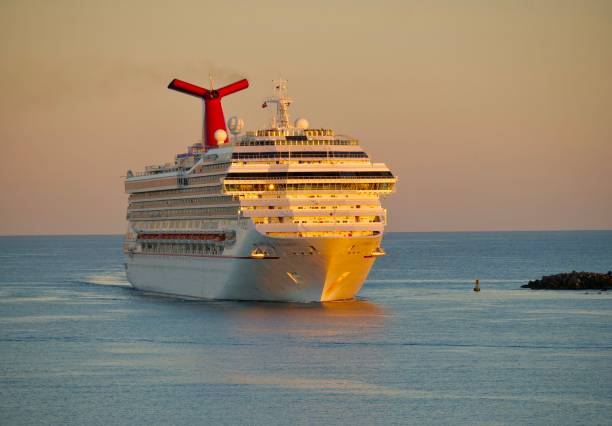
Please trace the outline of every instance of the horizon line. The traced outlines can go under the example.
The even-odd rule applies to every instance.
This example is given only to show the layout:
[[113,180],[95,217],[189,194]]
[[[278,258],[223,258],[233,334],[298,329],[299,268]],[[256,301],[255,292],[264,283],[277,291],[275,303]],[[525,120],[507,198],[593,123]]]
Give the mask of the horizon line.
[[[539,230],[527,229],[507,230],[509,229],[491,230],[430,230],[396,231],[388,231],[383,234],[408,233],[503,233],[518,232],[527,233],[531,232],[535,233],[540,232],[608,232],[612,231],[612,228],[589,228],[587,229],[543,229]],[[93,236],[121,236],[125,233],[44,233],[40,234],[28,233],[19,234],[0,234],[0,237],[47,237],[72,236],[76,237]]]

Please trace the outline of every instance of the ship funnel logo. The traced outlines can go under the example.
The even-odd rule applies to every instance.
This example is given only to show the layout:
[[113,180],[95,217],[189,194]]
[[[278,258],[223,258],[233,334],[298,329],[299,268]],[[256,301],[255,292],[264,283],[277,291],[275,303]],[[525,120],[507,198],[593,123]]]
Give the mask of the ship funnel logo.
[[169,83],[168,88],[202,99],[204,104],[204,125],[203,132],[205,148],[216,147],[218,144],[218,138],[215,138],[215,132],[222,129],[227,136],[227,131],[221,101],[223,97],[247,88],[249,85],[248,80],[244,79],[233,83],[218,89],[206,89],[178,79],[174,79]]

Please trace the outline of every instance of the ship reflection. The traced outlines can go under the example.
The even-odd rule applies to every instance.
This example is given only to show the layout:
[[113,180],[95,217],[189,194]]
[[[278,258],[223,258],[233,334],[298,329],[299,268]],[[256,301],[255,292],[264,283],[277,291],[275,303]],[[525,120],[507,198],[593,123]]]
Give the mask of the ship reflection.
[[252,336],[258,333],[284,335],[288,337],[309,336],[313,337],[336,336],[358,336],[365,337],[369,334],[373,335],[380,333],[380,328],[385,326],[392,314],[382,306],[367,300],[359,299],[344,301],[312,303],[311,304],[268,302],[186,300],[139,292],[138,295],[165,305],[165,309],[175,309],[183,317],[193,315],[208,325],[203,329],[209,329],[213,325],[229,329],[238,337]]
[[344,312],[350,316],[355,315],[376,315],[383,314],[384,310],[381,306],[366,300],[352,299],[354,300],[344,301],[322,302],[319,305],[325,310],[331,313],[333,312],[340,313]]
[[385,310],[381,306],[366,300],[352,300],[337,302],[326,302],[314,304],[268,303],[256,303],[242,304],[234,313],[234,318],[241,330],[253,333],[287,333],[294,336],[313,337],[334,336],[352,334],[366,335],[370,332],[375,332],[383,326],[388,316]]

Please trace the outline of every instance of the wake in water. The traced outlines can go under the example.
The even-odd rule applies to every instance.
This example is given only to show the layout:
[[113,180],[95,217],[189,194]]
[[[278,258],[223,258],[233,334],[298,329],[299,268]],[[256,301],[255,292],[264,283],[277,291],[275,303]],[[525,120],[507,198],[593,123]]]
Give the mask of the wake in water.
[[75,281],[88,284],[111,286],[116,286],[129,287],[130,285],[123,270],[113,270],[111,271],[99,271],[82,276],[76,278]]

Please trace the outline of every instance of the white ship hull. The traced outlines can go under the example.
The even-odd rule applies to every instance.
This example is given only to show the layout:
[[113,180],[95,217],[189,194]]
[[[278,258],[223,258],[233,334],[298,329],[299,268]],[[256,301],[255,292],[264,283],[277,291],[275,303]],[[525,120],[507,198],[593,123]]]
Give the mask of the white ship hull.
[[[221,256],[197,256],[141,254],[126,255],[126,270],[128,279],[134,288],[145,291],[191,298],[209,299],[304,302],[343,300],[353,298],[360,290],[375,260],[370,254],[379,246],[382,236],[350,238],[317,238],[301,239],[267,238],[253,229],[243,232],[242,244]],[[254,241],[260,246],[264,245],[272,255],[266,258],[258,259],[250,257]]]

